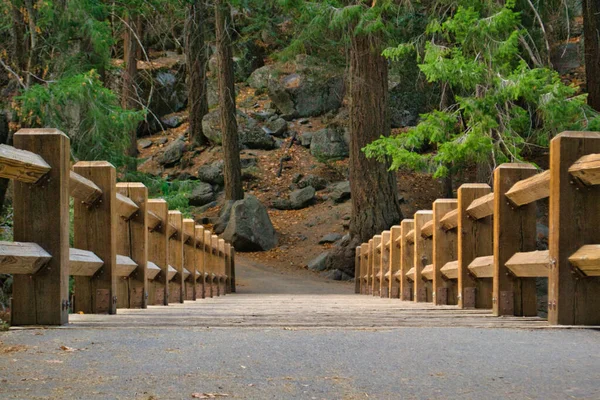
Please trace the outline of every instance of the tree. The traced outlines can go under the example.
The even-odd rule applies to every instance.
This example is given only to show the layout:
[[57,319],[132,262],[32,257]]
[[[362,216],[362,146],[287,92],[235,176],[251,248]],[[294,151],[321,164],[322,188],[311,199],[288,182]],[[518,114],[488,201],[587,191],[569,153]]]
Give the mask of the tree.
[[[139,37],[136,31],[137,22],[135,17],[127,17],[125,20],[124,43],[123,47],[124,51],[124,61],[125,67],[122,77],[122,108],[132,110],[138,109],[137,93],[136,88],[138,44]],[[135,159],[138,155],[137,142],[137,129],[131,129],[129,132],[129,139],[128,156],[133,159],[128,165],[129,171],[134,171],[138,168]]]
[[600,111],[600,3],[596,0],[583,0],[584,30],[585,56],[588,98],[588,104],[597,111]]
[[189,93],[188,97],[189,111],[189,119],[190,125],[189,129],[191,142],[195,145],[204,145],[208,143],[208,138],[203,134],[202,122],[203,118],[208,112],[207,87],[206,75],[207,55],[207,51],[205,41],[205,25],[207,22],[207,10],[204,0],[189,0],[187,11],[185,27],[185,43],[189,83]]
[[244,198],[241,176],[241,165],[239,153],[239,142],[236,117],[236,110],[234,68],[232,56],[232,47],[231,10],[227,0],[215,0],[215,14],[217,49],[220,118],[222,133],[222,143],[224,158],[224,176],[225,200],[240,200]]

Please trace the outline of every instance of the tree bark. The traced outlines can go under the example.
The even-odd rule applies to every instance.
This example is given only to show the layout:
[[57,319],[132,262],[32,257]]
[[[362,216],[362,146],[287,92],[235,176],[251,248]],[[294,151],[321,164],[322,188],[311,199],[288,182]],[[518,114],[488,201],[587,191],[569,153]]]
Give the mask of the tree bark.
[[382,135],[389,136],[391,130],[388,112],[388,63],[381,55],[383,43],[380,36],[374,34],[369,36],[363,35],[355,35],[351,38],[350,61],[350,158],[349,166],[352,202],[352,213],[350,225],[351,240],[335,249],[328,259],[328,267],[340,269],[351,275],[354,275],[354,253],[356,246],[398,223],[402,218],[398,199],[396,175],[388,171],[389,164],[366,158],[362,150],[366,145],[377,139]]
[[583,6],[584,24],[585,59],[588,97],[588,104],[597,111],[600,111],[600,2],[597,0],[584,0],[582,6]]
[[185,29],[185,42],[189,83],[189,94],[188,98],[189,108],[189,123],[190,141],[195,145],[207,145],[209,141],[203,132],[202,123],[203,118],[208,112],[207,88],[206,75],[206,67],[208,59],[205,42],[205,25],[207,18],[206,11],[205,0],[195,0],[188,5]]
[[[122,85],[123,83],[122,94],[122,107],[125,109],[133,110],[138,108],[136,88],[135,90],[137,71],[137,62],[138,42],[134,31],[135,27],[134,18],[126,18],[127,26],[125,27],[124,40],[124,57],[125,69],[123,72]],[[137,141],[137,129],[133,129],[129,132],[130,138],[130,142],[127,154],[130,157],[134,158],[138,156]],[[134,160],[128,163],[128,169],[134,172],[137,168],[137,164]]]
[[234,70],[231,47],[232,45],[230,23],[231,25],[231,10],[226,0],[215,0],[215,9],[217,49],[220,118],[222,133],[222,142],[224,158],[224,172],[225,200],[241,200],[244,196],[241,177],[241,165],[239,153],[239,141],[237,129],[235,94]]

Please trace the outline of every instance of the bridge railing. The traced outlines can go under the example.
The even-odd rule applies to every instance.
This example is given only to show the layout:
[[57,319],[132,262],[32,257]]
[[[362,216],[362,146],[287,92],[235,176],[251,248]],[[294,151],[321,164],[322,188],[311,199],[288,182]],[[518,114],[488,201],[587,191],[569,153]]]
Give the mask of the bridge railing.
[[[417,211],[412,219],[405,219],[401,224],[379,234],[357,248],[357,292],[418,302],[432,302],[437,305],[456,305],[460,308],[490,309],[494,316],[536,316],[538,306],[536,277],[548,277],[548,319],[551,324],[572,325],[600,325],[600,132],[564,132],[552,140],[550,151],[550,169],[541,173],[531,164],[502,164],[494,172],[494,189],[486,184],[464,184],[458,190],[458,199],[439,199],[433,203],[432,210]],[[536,250],[536,201],[549,197],[549,250]]]
[[[179,211],[169,210],[165,199],[148,199],[148,190],[142,183],[116,183],[116,169],[109,162],[78,162],[70,169],[70,144],[67,136],[55,129],[24,129],[14,135],[14,147],[0,144],[0,177],[14,179],[14,242],[0,242],[0,273],[14,274],[11,325],[61,325],[67,323],[70,308],[75,312],[116,314],[118,308],[145,308],[149,305],[165,305],[235,292],[234,270],[235,249],[191,219],[185,219]],[[73,249],[69,245],[70,218],[69,211],[70,199],[73,199]],[[74,297],[69,294],[69,276],[74,276]]]

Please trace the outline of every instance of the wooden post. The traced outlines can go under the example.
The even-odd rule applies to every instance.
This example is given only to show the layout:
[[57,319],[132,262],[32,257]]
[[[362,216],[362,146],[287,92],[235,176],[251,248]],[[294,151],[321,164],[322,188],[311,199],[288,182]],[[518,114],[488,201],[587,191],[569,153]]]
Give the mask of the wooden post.
[[361,247],[357,246],[355,250],[355,275],[354,279],[355,289],[354,287],[355,294],[359,294],[360,292],[360,282],[361,278],[360,274],[361,252]]
[[463,184],[458,190],[458,290],[459,294],[458,303],[459,308],[492,308],[492,279],[476,279],[469,271],[468,266],[476,257],[493,255],[493,230],[492,215],[475,221],[468,216],[467,209],[473,200],[491,193],[491,187],[486,184]]
[[382,239],[382,235],[375,235],[373,239],[373,270],[372,287],[371,292],[373,296],[379,296],[380,294],[381,255],[381,249],[377,247],[381,244]]
[[493,315],[498,316],[504,315],[527,316],[537,316],[536,278],[518,278],[510,274],[505,264],[515,253],[534,251],[536,247],[536,206],[535,201],[517,208],[511,204],[505,194],[516,183],[537,174],[536,168],[530,164],[501,164],[494,172],[494,209],[493,232],[494,273],[493,284]]
[[185,300],[195,301],[197,297],[196,290],[196,281],[197,277],[196,270],[197,265],[196,258],[196,245],[195,222],[193,219],[183,219],[183,231],[188,239],[184,244],[184,266],[190,274],[184,283],[185,287]]
[[75,276],[75,300],[74,311],[79,312],[99,314],[104,313],[115,314],[117,301],[116,286],[116,218],[116,172],[114,166],[107,162],[101,161],[85,161],[74,164],[74,171],[78,174],[96,184],[103,192],[101,197],[92,208],[82,203],[74,203],[74,248],[91,251],[105,263],[93,277],[81,276]]
[[421,234],[421,228],[428,222],[432,220],[433,216],[433,212],[430,210],[423,210],[415,212],[414,216],[414,262],[413,264],[415,269],[413,294],[414,293],[414,302],[432,302],[431,283],[424,280],[421,274],[422,269],[427,265],[432,263],[432,244],[431,240],[423,238]]
[[197,300],[198,298],[205,299],[205,280],[204,276],[205,270],[204,262],[205,264],[204,237],[204,227],[200,225],[195,225],[196,245],[195,256],[196,266],[196,270],[199,274],[197,275],[196,282],[196,286],[195,290]]
[[368,243],[362,243],[361,246],[360,269],[360,294],[366,294],[367,286],[367,279],[366,277],[368,273],[368,257],[369,247]]
[[226,268],[226,274],[227,278],[226,283],[226,293],[231,295],[232,291],[231,281],[232,267],[232,262],[231,251],[232,247],[230,243],[225,242],[225,246]]
[[170,210],[168,213],[168,221],[178,232],[169,239],[169,263],[177,272],[176,276],[169,282],[169,302],[176,303],[183,303],[185,297],[184,293],[185,289],[184,283],[183,264],[183,239],[184,235],[183,228],[183,218],[181,212],[176,210]]
[[69,168],[70,145],[69,138],[60,131],[53,129],[23,129],[14,134],[14,144],[16,148],[29,151],[42,157],[51,168],[37,183],[14,182],[14,222],[13,229],[15,241],[36,243],[52,256],[51,260],[34,275],[14,275],[11,324],[15,326],[32,325],[62,325],[68,323],[69,301]]
[[232,293],[236,293],[235,274],[235,263],[236,253],[235,249],[233,245],[231,245],[230,256],[230,260],[231,280],[230,278],[231,291]]
[[400,282],[396,274],[400,271],[401,265],[401,246],[399,242],[397,242],[402,232],[400,224],[392,227],[390,231],[390,245],[389,249],[390,253],[390,278],[388,283],[389,287],[390,298],[399,298],[399,292],[400,294],[399,285]]
[[569,169],[578,159],[587,154],[600,153],[600,132],[565,132],[552,139],[550,153],[551,180],[550,199],[549,243],[551,266],[549,277],[549,296],[548,319],[551,324],[572,325],[600,325],[600,277],[586,277],[569,263],[568,258],[585,244],[600,244],[600,185],[584,186],[569,174]]
[[414,219],[406,219],[401,222],[401,263],[400,286],[401,300],[410,301],[413,299],[413,285],[406,276],[406,273],[413,267],[414,259],[414,245],[406,240],[406,236],[414,227]]
[[221,295],[220,288],[220,263],[218,247],[218,241],[219,239],[217,235],[211,235],[211,242],[212,266],[211,266],[213,274],[212,275],[213,295],[219,296]]
[[386,246],[390,239],[390,230],[382,232],[381,236],[380,259],[380,276],[379,289],[380,297],[389,298],[389,280],[386,280],[386,274],[388,274],[390,269],[390,264],[389,247]]
[[227,263],[225,255],[225,243],[224,239],[218,239],[218,245],[219,267],[219,279],[220,295],[226,295],[227,291],[227,281],[228,277],[226,273],[227,269]]
[[367,295],[372,295],[373,273],[374,252],[373,249],[373,239],[370,239],[368,243],[368,248],[367,271],[367,277],[365,293]]
[[213,260],[212,239],[211,231],[205,229],[204,234],[204,250],[205,254],[204,258],[205,276],[205,297],[209,297],[212,298],[214,294],[216,297],[216,288],[213,287],[214,264]]
[[149,304],[160,305],[168,305],[169,294],[168,289],[169,242],[167,233],[169,224],[168,207],[167,202],[161,199],[152,199],[148,201],[148,211],[150,211],[163,221],[159,226],[148,234],[148,259],[159,267],[161,271],[149,285]]
[[140,208],[128,221],[117,217],[117,254],[129,257],[138,265],[135,270],[130,276],[117,280],[117,306],[127,308],[147,308],[148,298],[147,264],[148,258],[148,221],[147,214],[148,191],[142,183],[117,183],[117,193],[129,198]]
[[433,282],[433,293],[436,305],[453,305],[457,304],[458,288],[457,281],[444,278],[441,272],[441,268],[447,263],[458,259],[457,243],[458,241],[456,230],[444,230],[439,221],[449,212],[457,208],[459,202],[455,199],[438,199],[433,204],[433,265],[434,269]]

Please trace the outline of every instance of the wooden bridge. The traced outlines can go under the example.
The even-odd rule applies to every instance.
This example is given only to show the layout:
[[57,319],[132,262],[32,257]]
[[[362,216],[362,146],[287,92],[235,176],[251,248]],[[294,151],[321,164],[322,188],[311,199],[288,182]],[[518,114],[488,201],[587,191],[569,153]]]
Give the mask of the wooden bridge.
[[[166,305],[204,298],[221,296],[235,291],[235,251],[233,247],[190,219],[184,219],[179,211],[169,211],[167,202],[161,199],[148,199],[148,189],[141,183],[116,183],[116,169],[108,162],[78,162],[70,169],[70,139],[60,131],[44,129],[25,129],[14,134],[14,147],[0,145],[0,177],[14,179],[14,242],[0,242],[0,273],[14,274],[12,309],[12,325],[61,325],[67,323],[70,310],[87,314],[115,314],[118,308],[146,309],[150,305]],[[73,227],[73,248],[70,248],[70,200],[74,202]],[[74,276],[74,297],[69,296],[69,276]]]
[[[356,292],[420,303],[432,303],[438,306],[456,305],[458,309],[482,309],[494,316],[535,317],[537,313],[536,277],[545,277],[549,279],[547,301],[549,323],[556,325],[600,325],[600,132],[565,132],[552,139],[550,154],[550,169],[539,173],[535,166],[528,164],[502,164],[494,171],[494,189],[486,184],[464,184],[458,190],[458,199],[438,199],[430,210],[417,211],[412,219],[404,219],[401,224],[379,234],[356,249]],[[549,197],[549,250],[536,251],[536,201]]]

